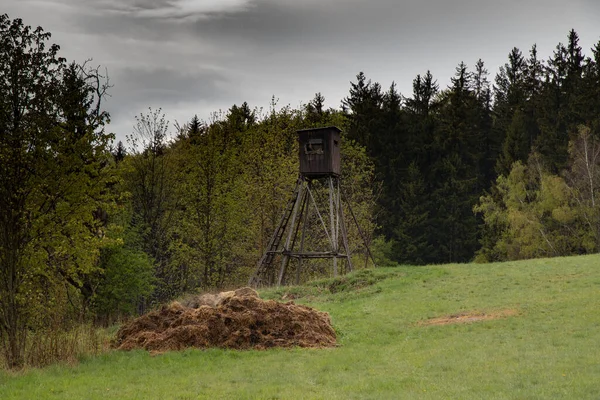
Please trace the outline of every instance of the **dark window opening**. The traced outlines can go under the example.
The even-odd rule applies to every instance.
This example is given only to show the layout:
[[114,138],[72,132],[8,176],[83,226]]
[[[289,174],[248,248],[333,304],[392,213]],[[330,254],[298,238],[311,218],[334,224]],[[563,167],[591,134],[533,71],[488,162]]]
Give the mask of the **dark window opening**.
[[304,150],[306,155],[320,155],[324,154],[324,146],[323,139],[309,139],[305,146]]

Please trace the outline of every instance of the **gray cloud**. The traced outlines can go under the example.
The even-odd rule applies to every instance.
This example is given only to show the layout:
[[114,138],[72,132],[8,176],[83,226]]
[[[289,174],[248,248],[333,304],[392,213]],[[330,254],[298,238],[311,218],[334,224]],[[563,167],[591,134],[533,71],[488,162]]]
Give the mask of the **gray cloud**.
[[409,96],[413,77],[430,69],[443,88],[461,60],[472,66],[479,57],[484,60],[492,76],[506,60],[508,52],[515,46],[526,52],[536,42],[541,57],[548,58],[559,41],[565,41],[569,29],[575,28],[582,38],[581,45],[587,51],[600,37],[596,19],[600,12],[600,3],[593,0],[545,0],[541,8],[539,0],[508,0],[503,2],[479,0],[242,0],[3,0],[11,17],[21,16],[27,24],[44,26],[62,47],[64,57],[78,61],[93,57],[96,63],[107,67],[113,83],[112,97],[106,104],[113,116],[113,128],[120,136],[130,132],[133,116],[150,106],[163,108],[170,119],[187,120],[195,113],[206,119],[210,112],[247,101],[252,105],[267,106],[273,94],[280,99],[280,104],[296,106],[309,100],[319,91],[325,95],[328,105],[336,107],[348,91],[349,83],[360,70],[386,87],[395,79],[401,92]]
[[[251,0],[139,0],[81,0],[89,6],[97,10],[128,15],[139,18],[160,19],[174,19],[189,20],[205,18],[223,13],[242,11],[247,8]],[[51,0],[54,1],[69,1],[67,0]]]
[[113,122],[111,129],[121,137],[125,134],[130,133],[133,122],[133,116],[147,111],[148,107],[156,108],[163,108],[168,118],[183,123],[188,120],[197,112],[194,108],[203,108],[203,104],[217,104],[231,97],[229,82],[225,76],[214,70],[200,70],[192,72],[185,72],[167,68],[152,69],[138,68],[124,68],[111,76],[111,82],[114,86],[110,91],[110,96],[107,100],[106,105],[110,112]]
[[113,97],[119,97],[122,104],[142,104],[146,102],[153,102],[163,101],[167,102],[188,101],[196,99],[224,98],[226,93],[227,78],[215,71],[207,70],[194,71],[194,73],[184,72],[166,68],[154,69],[144,69],[124,68],[110,78],[115,85]]

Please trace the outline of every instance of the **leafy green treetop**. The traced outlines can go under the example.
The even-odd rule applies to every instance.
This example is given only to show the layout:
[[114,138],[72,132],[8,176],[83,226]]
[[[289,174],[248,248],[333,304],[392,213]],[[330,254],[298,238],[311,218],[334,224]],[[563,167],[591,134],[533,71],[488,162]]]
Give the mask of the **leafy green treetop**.
[[37,328],[46,322],[40,315],[59,315],[65,311],[60,302],[65,290],[85,291],[86,276],[93,272],[103,239],[103,222],[94,217],[107,201],[105,188],[111,179],[109,145],[113,136],[104,132],[104,125],[108,120],[108,114],[100,111],[100,102],[108,85],[98,71],[73,64],[67,65],[65,59],[58,56],[59,45],[46,45],[51,36],[40,27],[33,29],[18,19],[10,20],[7,15],[0,15],[0,183],[0,224],[4,233],[0,236],[0,344],[10,367],[22,366],[28,330]]

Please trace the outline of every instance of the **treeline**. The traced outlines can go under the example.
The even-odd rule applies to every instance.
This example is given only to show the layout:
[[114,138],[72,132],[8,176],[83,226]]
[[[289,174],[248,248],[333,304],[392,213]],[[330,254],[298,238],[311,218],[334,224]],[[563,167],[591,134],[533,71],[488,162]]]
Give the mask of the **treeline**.
[[597,252],[599,248],[599,215],[596,203],[599,182],[600,88],[600,42],[593,48],[591,57],[584,56],[576,31],[570,31],[566,44],[558,44],[549,60],[540,60],[535,44],[526,56],[514,47],[492,83],[483,61],[479,60],[471,71],[463,62],[459,64],[449,86],[442,90],[430,73],[415,77],[412,96],[402,97],[393,85],[386,91],[360,73],[343,103],[348,121],[348,137],[365,146],[375,166],[376,179],[384,184],[378,202],[380,231],[388,241],[385,247],[391,259],[411,264],[503,260]]

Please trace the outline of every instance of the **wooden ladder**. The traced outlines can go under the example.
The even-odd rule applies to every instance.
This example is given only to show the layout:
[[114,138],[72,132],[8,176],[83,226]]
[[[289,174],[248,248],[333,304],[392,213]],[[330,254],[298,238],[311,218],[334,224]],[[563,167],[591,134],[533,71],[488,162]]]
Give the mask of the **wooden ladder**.
[[287,204],[279,222],[278,227],[272,236],[268,245],[267,250],[263,255],[259,261],[255,272],[251,277],[248,284],[253,287],[257,287],[265,284],[270,285],[274,283],[269,279],[275,276],[268,273],[273,272],[271,267],[276,254],[283,252],[283,249],[279,249],[281,241],[294,211],[296,204],[299,200],[299,194],[304,182],[303,178],[301,176],[297,181],[293,194]]

